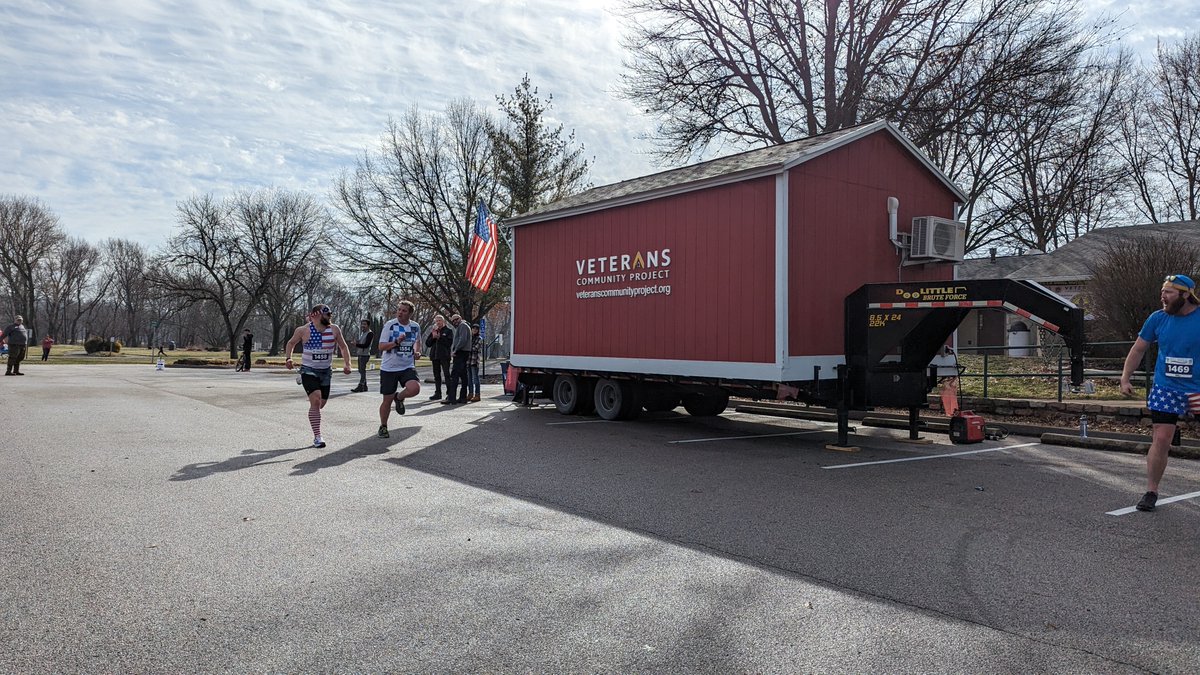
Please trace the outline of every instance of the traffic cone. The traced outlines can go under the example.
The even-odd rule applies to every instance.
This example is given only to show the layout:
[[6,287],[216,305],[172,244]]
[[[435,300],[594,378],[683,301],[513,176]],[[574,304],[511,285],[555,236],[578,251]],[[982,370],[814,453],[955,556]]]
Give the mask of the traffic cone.
[[948,416],[954,416],[959,412],[958,397],[958,377],[952,377],[945,380],[940,396],[944,413]]

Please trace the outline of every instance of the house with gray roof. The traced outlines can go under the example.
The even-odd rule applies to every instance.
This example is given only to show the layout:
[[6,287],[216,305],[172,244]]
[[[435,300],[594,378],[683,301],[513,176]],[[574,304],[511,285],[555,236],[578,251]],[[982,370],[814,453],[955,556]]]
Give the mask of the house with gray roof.
[[[1168,222],[1098,229],[1070,241],[1052,252],[1010,256],[993,256],[965,260],[958,268],[957,279],[1003,278],[1032,280],[1039,283],[1070,301],[1085,289],[1092,279],[1090,264],[1104,255],[1111,246],[1134,240],[1166,237],[1179,238],[1200,245],[1200,221]],[[1029,323],[1017,315],[988,311],[973,311],[958,330],[959,350],[1002,345],[1019,348],[1009,350],[1009,355],[1023,355],[1022,346],[1038,344],[1038,336]]]

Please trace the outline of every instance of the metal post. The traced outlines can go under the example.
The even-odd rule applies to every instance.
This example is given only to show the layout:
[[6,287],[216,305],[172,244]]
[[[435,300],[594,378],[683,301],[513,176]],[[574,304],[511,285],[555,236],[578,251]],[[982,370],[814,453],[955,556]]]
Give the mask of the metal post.
[[1058,358],[1058,376],[1057,397],[1057,401],[1061,403],[1063,399],[1063,356],[1060,350]]
[[837,369],[840,393],[841,394],[837,412],[838,420],[838,445],[842,447],[848,447],[848,407],[847,400],[849,396],[848,388],[848,379],[846,371],[847,367],[846,364],[838,364]]
[[983,357],[983,398],[988,399],[988,379],[989,357],[989,353],[985,350]]
[[909,406],[909,440],[919,440],[920,437],[918,432],[919,420],[919,410],[917,406]]

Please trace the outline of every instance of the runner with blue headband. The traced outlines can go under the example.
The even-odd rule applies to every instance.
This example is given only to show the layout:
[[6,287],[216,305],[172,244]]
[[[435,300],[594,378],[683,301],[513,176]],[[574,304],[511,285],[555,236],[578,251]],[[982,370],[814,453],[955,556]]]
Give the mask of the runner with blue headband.
[[1160,291],[1161,309],[1156,311],[1146,320],[1126,358],[1120,382],[1122,394],[1133,396],[1131,377],[1150,345],[1157,343],[1158,353],[1155,365],[1153,384],[1147,396],[1147,406],[1151,412],[1152,438],[1146,461],[1147,490],[1135,507],[1142,511],[1155,511],[1158,496],[1159,484],[1165,472],[1170,443],[1174,436],[1179,416],[1200,411],[1200,379],[1197,375],[1197,368],[1200,364],[1200,312],[1196,311],[1200,301],[1196,294],[1196,283],[1190,276],[1173,273],[1165,278]]

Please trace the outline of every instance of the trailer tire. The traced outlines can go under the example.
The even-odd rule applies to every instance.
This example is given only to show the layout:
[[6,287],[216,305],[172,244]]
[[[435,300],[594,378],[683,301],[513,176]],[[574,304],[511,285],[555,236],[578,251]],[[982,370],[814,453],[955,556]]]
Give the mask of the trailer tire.
[[578,414],[587,414],[591,408],[591,401],[593,392],[582,379],[572,375],[558,375],[554,381],[552,391],[552,398],[558,412],[565,415]]
[[689,414],[693,416],[704,417],[717,416],[724,412],[728,405],[729,394],[721,390],[703,393],[691,393],[683,396],[682,403]]
[[673,410],[680,405],[681,400],[678,394],[667,392],[654,392],[643,394],[642,408],[647,412],[665,412]]
[[596,383],[593,397],[597,414],[605,420],[618,420],[631,419],[637,416],[641,409],[637,389],[632,383],[605,378],[601,378]]
[[594,399],[594,393],[596,381],[594,378],[583,378],[578,378],[580,395],[581,394],[575,415],[594,415],[596,411]]

